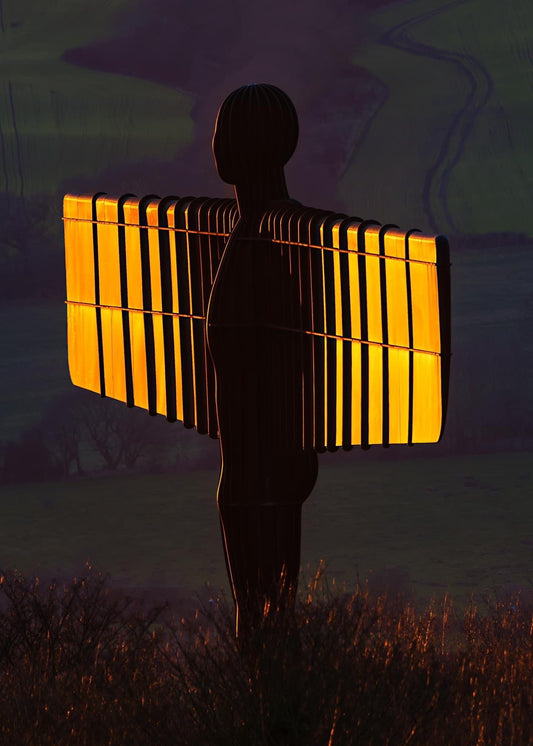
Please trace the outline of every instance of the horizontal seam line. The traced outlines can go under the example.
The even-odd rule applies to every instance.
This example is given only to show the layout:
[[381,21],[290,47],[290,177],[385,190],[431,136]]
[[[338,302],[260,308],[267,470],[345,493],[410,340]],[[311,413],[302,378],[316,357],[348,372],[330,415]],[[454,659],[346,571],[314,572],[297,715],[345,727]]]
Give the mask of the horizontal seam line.
[[[337,252],[347,254],[359,255],[381,259],[388,259],[395,260],[405,263],[421,264],[428,266],[436,266],[436,261],[432,261],[402,257],[371,252],[364,252],[348,249],[342,249],[338,247],[323,246],[295,241],[268,237],[262,238],[254,237],[238,236],[239,240],[270,242],[291,246],[297,246]],[[75,218],[62,216],[63,222],[76,222],[117,227],[164,231],[224,238],[229,239],[230,233],[220,233],[183,228],[154,225],[144,225],[85,219],[86,218]]]
[[[441,357],[441,353],[439,352],[375,341],[343,336],[315,331],[286,327],[270,324],[263,324],[262,327],[267,328],[276,329],[293,333],[303,334],[341,341],[371,345],[387,348],[397,349],[409,352],[416,352]],[[205,321],[207,317],[184,313],[121,307],[102,304],[96,304],[87,302],[66,300],[66,304],[128,312],[132,312],[144,314],[151,314],[194,319]],[[211,327],[228,328],[253,328],[252,324],[216,324],[210,324]]]

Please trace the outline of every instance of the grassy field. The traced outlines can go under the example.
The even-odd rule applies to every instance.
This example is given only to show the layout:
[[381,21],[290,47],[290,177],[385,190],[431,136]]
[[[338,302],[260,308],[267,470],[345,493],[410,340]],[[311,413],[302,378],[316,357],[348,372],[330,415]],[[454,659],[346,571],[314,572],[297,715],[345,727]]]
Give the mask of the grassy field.
[[[393,590],[412,591],[422,602],[449,590],[458,603],[515,585],[531,590],[533,579],[533,506],[530,497],[533,484],[533,463],[530,452],[465,458],[383,462],[351,461],[340,454],[323,458],[317,486],[303,509],[302,565],[306,574],[313,573],[321,560],[325,560],[329,577],[353,590],[358,577],[363,581],[368,578],[378,590],[389,582]],[[0,567],[17,567],[23,571],[68,576],[89,560],[98,569],[109,571],[114,581],[128,586],[179,587],[186,594],[208,582],[228,590],[215,500],[217,472],[206,471],[187,474],[99,478],[68,482],[3,486],[1,494],[2,514]]]
[[[533,175],[533,162],[530,139],[533,26],[533,7],[523,0],[503,4],[495,0],[469,0],[465,2],[444,2],[440,0],[418,0],[389,6],[371,16],[352,61],[367,68],[388,86],[389,97],[377,114],[363,142],[358,145],[339,186],[348,205],[357,214],[424,228],[430,227],[421,206],[428,195],[437,226],[443,232],[483,232],[513,230],[533,234],[529,216]],[[429,169],[436,165],[442,147],[442,159],[432,186],[426,183]],[[411,50],[390,46],[393,41],[410,44]],[[452,221],[442,206],[445,201]],[[389,33],[389,42],[381,37]]]
[[[360,17],[350,62],[367,69],[388,87],[388,96],[360,142],[358,138],[338,186],[347,212],[428,230],[432,222],[443,232],[483,232],[515,230],[533,235],[529,217],[533,172],[530,142],[533,8],[524,0],[503,4],[495,0],[414,0],[394,4]],[[4,155],[0,178],[0,190],[16,195],[54,194],[63,185],[77,184],[80,189],[101,186],[103,172],[114,190],[141,192],[157,188],[158,165],[175,157],[193,138],[192,98],[177,89],[133,78],[68,65],[60,59],[64,51],[118,36],[128,27],[127,0],[90,3],[86,0],[44,6],[34,0],[2,2],[2,55],[0,59],[0,125]]]
[[3,307],[0,316],[0,334],[2,341],[2,355],[0,363],[0,440],[15,440],[24,429],[36,424],[43,412],[55,398],[71,389],[68,373],[66,349],[66,316],[64,303],[59,301],[42,303],[13,303]]
[[[192,138],[191,97],[175,89],[128,77],[82,69],[63,62],[60,57],[66,49],[96,41],[109,35],[113,24],[117,24],[128,5],[125,0],[91,3],[80,0],[46,7],[37,2],[9,0],[3,3],[2,55],[0,59],[0,125],[3,157],[0,172],[0,189],[30,198],[36,194],[54,194],[66,182],[76,179],[81,184],[87,184],[87,178],[98,179],[99,173],[150,158],[153,163],[173,157]],[[146,186],[136,184],[132,175],[127,188],[146,190]]]

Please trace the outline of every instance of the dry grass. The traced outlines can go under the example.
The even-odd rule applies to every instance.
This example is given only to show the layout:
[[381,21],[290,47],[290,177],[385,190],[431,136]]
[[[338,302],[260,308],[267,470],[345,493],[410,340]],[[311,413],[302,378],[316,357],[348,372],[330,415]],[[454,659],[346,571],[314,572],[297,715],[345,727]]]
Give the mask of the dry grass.
[[400,598],[372,597],[363,588],[351,596],[331,592],[321,571],[300,595],[294,614],[266,613],[262,627],[240,646],[233,636],[233,611],[223,598],[203,605],[192,617],[181,619],[177,612],[162,606],[146,609],[130,598],[110,591],[105,577],[87,567],[86,574],[61,587],[53,583],[42,587],[38,580],[5,573],[0,582],[0,742],[18,744],[77,744],[110,744],[257,745],[311,744],[337,746],[348,744],[520,746],[532,743],[533,671],[533,612],[517,598],[505,604],[496,602],[483,614],[473,606],[459,619],[450,601],[419,611]]

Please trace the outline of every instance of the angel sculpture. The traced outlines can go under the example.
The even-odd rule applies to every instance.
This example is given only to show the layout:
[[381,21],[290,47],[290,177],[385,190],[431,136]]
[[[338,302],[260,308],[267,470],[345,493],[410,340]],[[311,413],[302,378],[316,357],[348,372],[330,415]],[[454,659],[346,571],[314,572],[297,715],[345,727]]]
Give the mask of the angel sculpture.
[[317,452],[400,443],[431,443],[440,440],[446,413],[450,358],[449,253],[446,239],[300,205],[289,198],[283,169],[296,147],[299,123],[290,98],[276,86],[260,84],[237,88],[221,105],[214,130],[213,150],[220,179],[234,186],[236,199],[70,195],[64,199],[69,367],[73,384],[165,416],[220,440],[221,468],[217,497],[227,567],[235,603],[238,637],[258,625],[266,608],[294,603],[300,563],[301,510],[317,479]]

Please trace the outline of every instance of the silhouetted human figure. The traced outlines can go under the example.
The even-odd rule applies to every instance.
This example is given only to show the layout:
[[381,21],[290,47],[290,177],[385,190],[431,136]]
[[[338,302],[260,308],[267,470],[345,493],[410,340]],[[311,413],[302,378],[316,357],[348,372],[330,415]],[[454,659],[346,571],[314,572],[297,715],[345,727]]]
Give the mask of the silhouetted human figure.
[[[219,109],[213,140],[213,150],[219,176],[235,188],[240,217],[228,241],[211,294],[207,318],[207,340],[216,372],[218,422],[222,462],[217,498],[223,534],[226,559],[236,606],[238,636],[257,624],[266,604],[292,604],[300,570],[301,506],[314,487],[318,470],[317,453],[302,451],[302,366],[306,365],[300,335],[286,328],[298,326],[300,310],[299,289],[290,276],[288,250],[260,235],[261,220],[268,209],[286,202],[290,205],[283,168],[294,151],[299,134],[296,110],[286,94],[270,84],[244,86],[230,94]],[[280,598],[279,591],[282,574],[285,582]]]

